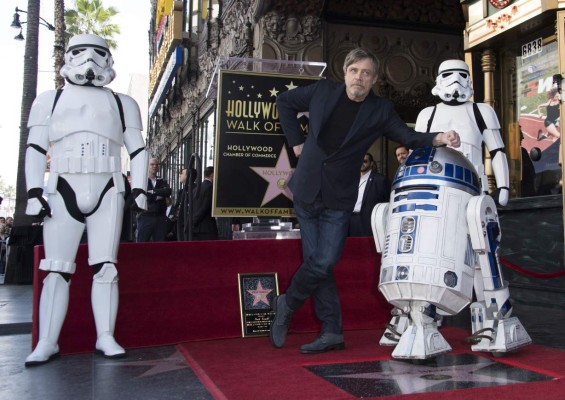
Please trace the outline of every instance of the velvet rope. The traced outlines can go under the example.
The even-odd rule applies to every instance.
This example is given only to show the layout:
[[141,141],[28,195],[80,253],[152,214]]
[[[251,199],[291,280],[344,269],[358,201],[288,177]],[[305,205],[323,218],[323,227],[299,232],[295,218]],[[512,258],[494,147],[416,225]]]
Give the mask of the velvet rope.
[[549,273],[541,273],[530,271],[518,266],[518,265],[514,264],[502,257],[499,257],[499,261],[506,266],[524,275],[530,276],[532,277],[546,279],[558,277],[565,276],[565,270],[557,272]]

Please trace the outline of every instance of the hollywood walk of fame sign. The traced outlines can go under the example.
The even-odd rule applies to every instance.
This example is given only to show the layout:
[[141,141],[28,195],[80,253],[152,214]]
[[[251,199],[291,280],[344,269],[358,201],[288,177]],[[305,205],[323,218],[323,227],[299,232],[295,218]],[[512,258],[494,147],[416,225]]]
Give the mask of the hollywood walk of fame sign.
[[271,323],[274,318],[274,312],[270,306],[271,301],[278,293],[278,280],[277,273],[262,273],[242,274],[238,274],[240,310],[243,337],[262,336],[268,335]]
[[[242,71],[221,70],[218,78],[219,86],[216,130],[213,216],[272,217],[292,217],[294,213],[291,193],[287,185],[297,162],[297,158],[287,144],[277,116],[276,98],[280,93],[313,83],[318,77],[262,73]],[[308,128],[307,112],[297,116],[306,135]]]

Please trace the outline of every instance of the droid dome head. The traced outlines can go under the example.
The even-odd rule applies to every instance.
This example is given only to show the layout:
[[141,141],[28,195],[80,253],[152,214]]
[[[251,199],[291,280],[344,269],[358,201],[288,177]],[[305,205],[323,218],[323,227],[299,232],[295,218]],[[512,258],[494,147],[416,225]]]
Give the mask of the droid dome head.
[[438,71],[438,75],[436,79],[436,85],[432,90],[432,94],[439,97],[445,104],[456,105],[469,101],[473,94],[473,90],[471,87],[469,72],[469,68],[465,62],[460,60],[448,60],[441,63]]
[[113,59],[106,40],[96,35],[88,34],[80,34],[72,37],[69,41],[65,56],[65,64],[61,69],[60,73],[66,80],[75,85],[92,86],[96,86],[100,87],[108,84],[115,78],[116,74],[113,68]]

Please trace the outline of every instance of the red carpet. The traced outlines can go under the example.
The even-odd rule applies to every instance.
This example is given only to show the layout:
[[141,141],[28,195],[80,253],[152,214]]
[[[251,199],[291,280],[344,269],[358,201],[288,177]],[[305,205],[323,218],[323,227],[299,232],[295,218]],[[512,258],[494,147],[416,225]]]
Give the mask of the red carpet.
[[[390,306],[377,291],[379,260],[371,238],[349,238],[342,259],[335,270],[343,311],[343,320],[346,333],[346,350],[317,355],[301,355],[298,351],[299,346],[313,339],[319,327],[309,303],[295,314],[286,347],[279,350],[272,348],[267,337],[241,339],[237,273],[278,272],[280,292],[285,291],[289,281],[301,260],[301,249],[299,240],[273,240],[121,244],[118,268],[120,277],[120,305],[116,327],[116,337],[124,347],[129,348],[179,344],[180,350],[216,399],[242,400],[267,399],[281,400],[290,399],[350,399],[356,396],[314,373],[319,367],[364,362],[375,364],[377,359],[389,364],[392,348],[378,346],[382,328],[389,318]],[[526,399],[565,400],[565,351],[532,345],[496,361],[537,372],[557,379],[500,386],[387,396],[390,400],[411,398],[423,400],[451,399],[466,400],[487,400]],[[95,344],[95,331],[90,303],[91,272],[87,265],[87,246],[81,246],[77,256],[77,273],[72,277],[70,307],[59,341],[61,353],[92,352]],[[469,332],[446,327],[441,330],[454,349],[453,354],[465,356],[470,347],[461,341]],[[37,340],[39,295],[45,273],[35,269],[34,285],[33,342]],[[36,266],[43,255],[43,247],[36,247]]]
[[[317,355],[301,355],[298,350],[300,345],[313,339],[316,334],[290,334],[283,349],[272,349],[268,337],[203,341],[180,344],[179,349],[216,399],[243,400],[263,399],[290,400],[302,399],[317,400],[352,399],[356,397],[307,370],[306,366],[325,364],[337,364],[390,359],[391,347],[378,346],[381,330],[345,331],[346,349]],[[501,358],[493,358],[486,354],[472,353],[512,366],[531,370],[555,378],[547,381],[519,383],[502,386],[483,387],[453,390],[445,392],[431,392],[368,398],[384,398],[388,400],[405,399],[429,400],[446,399],[469,400],[519,400],[524,399],[563,400],[565,396],[565,351],[531,345]],[[468,345],[462,341],[468,332],[457,328],[443,327],[442,333],[454,348],[452,354],[471,353]]]
[[[301,262],[302,251],[299,240],[238,240],[229,241],[140,243],[126,243],[120,245],[118,266],[120,290],[120,302],[116,326],[116,338],[123,347],[128,348],[168,345],[194,340],[241,337],[238,284],[238,273],[278,272],[279,290],[284,292],[294,272]],[[341,261],[335,269],[343,311],[344,328],[348,330],[380,328],[388,321],[390,306],[376,288],[380,263],[372,238],[348,238]],[[77,271],[71,280],[69,310],[60,336],[59,345],[63,354],[94,351],[95,331],[90,301],[92,273],[87,264],[87,245],[81,245],[77,255]],[[36,266],[34,282],[33,343],[37,341],[39,296],[45,272],[36,269],[44,254],[42,245],[36,249]],[[306,304],[295,316],[292,328],[298,332],[310,332],[319,330],[311,305]]]

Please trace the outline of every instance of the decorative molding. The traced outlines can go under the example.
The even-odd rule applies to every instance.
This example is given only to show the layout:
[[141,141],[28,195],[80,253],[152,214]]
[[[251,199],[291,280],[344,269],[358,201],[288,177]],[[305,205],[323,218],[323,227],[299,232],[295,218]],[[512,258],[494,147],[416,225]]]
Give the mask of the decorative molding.
[[499,31],[503,30],[511,23],[512,17],[518,13],[518,6],[512,6],[509,13],[503,13],[499,15],[495,20],[490,18],[486,19],[486,24],[488,28],[491,28],[496,31],[499,30]]
[[389,26],[410,24],[427,25],[436,28],[439,24],[443,28],[447,27],[451,28],[464,29],[465,23],[461,5],[455,1],[432,0],[426,1],[402,0],[358,1],[344,0],[333,0],[328,2],[327,12],[332,20],[354,20],[365,21],[374,26],[385,25]]
[[500,9],[502,9],[508,6],[512,1],[513,0],[489,0],[489,3],[494,7]]
[[548,10],[556,7],[547,5],[546,2],[539,0],[520,0],[515,2],[512,6],[507,7],[470,26],[465,29],[464,34],[465,50],[468,50],[491,39],[496,36],[502,33],[518,26]]

